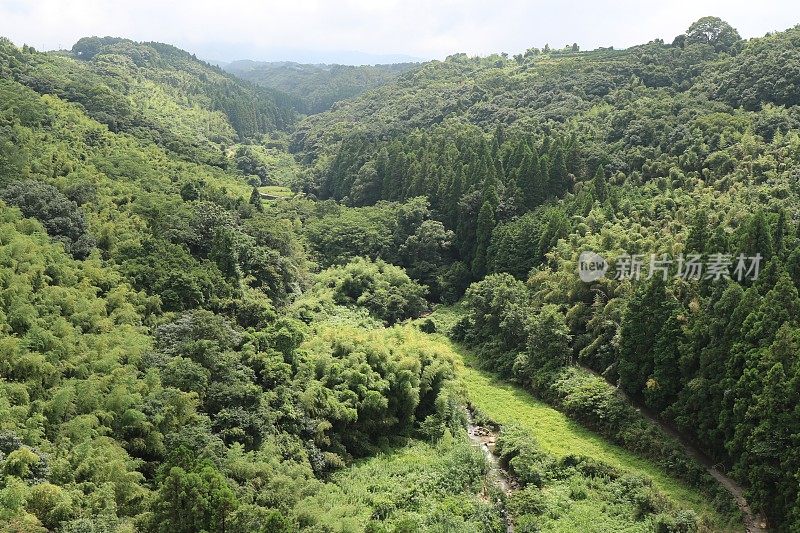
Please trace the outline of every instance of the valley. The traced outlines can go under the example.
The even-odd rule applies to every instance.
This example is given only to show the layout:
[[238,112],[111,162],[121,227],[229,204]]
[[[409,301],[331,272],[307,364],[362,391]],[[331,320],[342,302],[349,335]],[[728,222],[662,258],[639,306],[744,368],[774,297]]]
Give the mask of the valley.
[[[115,37],[84,37],[67,50],[45,52],[0,37],[0,533],[33,533],[547,532],[606,531],[681,533],[796,531],[800,528],[800,161],[800,27],[744,40],[725,20],[704,16],[670,42],[659,39],[625,49],[531,48],[518,54],[452,55],[443,60],[375,66],[309,65],[244,61],[217,67],[174,45]],[[617,267],[580,276],[580,258],[587,253]],[[735,266],[748,259],[748,276],[737,276]]]

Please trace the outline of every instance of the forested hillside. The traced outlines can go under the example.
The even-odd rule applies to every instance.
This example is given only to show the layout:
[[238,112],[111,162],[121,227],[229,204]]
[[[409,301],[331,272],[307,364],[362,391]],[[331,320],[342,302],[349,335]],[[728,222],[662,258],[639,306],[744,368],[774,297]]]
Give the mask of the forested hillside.
[[[273,90],[238,79],[170,45],[94,37],[82,39],[69,51],[43,53],[0,38],[0,532],[464,532],[611,530],[698,533],[741,530],[742,518],[729,494],[685,448],[635,405],[658,417],[745,487],[750,506],[778,532],[800,529],[800,295],[800,107],[800,27],[746,42],[720,19],[705,18],[669,44],[657,41],[626,50],[531,50],[517,56],[452,57],[411,68],[277,70]],[[650,254],[731,258],[729,275],[676,276],[677,260],[661,275],[647,276]],[[643,276],[578,277],[578,256],[590,249],[612,262],[641,253]],[[737,255],[762,258],[758,277],[736,277]],[[474,447],[476,424],[493,436],[492,449]]]
[[251,139],[268,132],[287,129],[295,119],[289,96],[242,82],[217,68],[202,62],[188,52],[160,43],[137,43],[123,38],[83,38],[67,53],[41,54],[26,46],[19,50],[8,41],[0,41],[0,71],[4,79],[12,79],[42,94],[50,94],[82,106],[88,115],[114,132],[135,132],[138,137],[145,137],[175,154],[218,166],[224,164],[224,151],[237,141]]
[[[312,263],[301,227],[334,207],[302,200],[280,204],[262,201],[258,188],[268,176],[272,140],[248,145],[281,124],[274,104],[256,91],[169,47],[105,41],[83,40],[74,47],[77,58],[41,53],[4,42],[0,99],[0,403],[0,527],[4,531],[289,531],[329,527],[334,519],[309,500],[330,490],[323,480],[352,461],[413,438],[430,438],[460,429],[452,362],[417,333],[384,331],[381,325],[414,316],[426,308],[425,290],[396,266],[366,261],[311,277]],[[446,469],[427,485],[442,500],[460,496],[471,510],[462,515],[464,532],[485,513],[498,512],[476,498],[483,463],[468,446],[442,443],[439,452],[462,458],[472,456],[477,468],[463,473],[466,485],[450,485]],[[425,510],[410,506],[404,522],[437,521],[437,498]],[[226,137],[212,138],[192,120],[211,120]],[[243,132],[235,111],[240,106],[253,112]],[[360,506],[370,517],[371,501]],[[163,142],[171,135],[181,143]]]
[[[783,531],[800,528],[800,476],[797,343],[800,267],[798,206],[800,150],[797,68],[800,57],[800,27],[744,42],[724,21],[706,17],[669,43],[655,41],[625,50],[530,50],[514,57],[453,55],[443,62],[431,62],[391,83],[299,123],[291,148],[312,168],[306,191],[354,206],[425,196],[430,202],[432,217],[452,233],[446,261],[428,278],[435,294],[447,302],[451,288],[479,280],[465,294],[466,315],[454,332],[467,343],[482,346],[482,364],[558,403],[569,385],[567,369],[576,363],[594,369],[684,433],[749,488],[751,503]],[[577,275],[578,255],[590,249],[612,262],[626,254],[644,257],[641,280],[609,275],[586,284]],[[624,423],[595,414],[606,400],[601,396],[565,406],[579,417],[627,440]],[[718,275],[678,276],[678,256],[728,261]],[[757,280],[734,276],[739,255],[762,258]],[[648,280],[650,255],[673,257],[666,281],[660,272]]]
[[355,66],[347,65],[313,65],[288,62],[263,62],[242,60],[225,65],[225,70],[241,78],[265,87],[272,88],[293,96],[297,99],[297,110],[304,114],[320,113],[329,109],[337,102],[357,96],[370,89],[386,84],[417,65],[412,63]]

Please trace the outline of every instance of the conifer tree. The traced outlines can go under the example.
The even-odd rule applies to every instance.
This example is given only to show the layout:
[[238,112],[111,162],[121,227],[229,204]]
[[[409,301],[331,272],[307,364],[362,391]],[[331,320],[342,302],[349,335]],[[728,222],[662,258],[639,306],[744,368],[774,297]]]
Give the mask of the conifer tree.
[[557,198],[563,195],[568,189],[568,172],[566,167],[564,153],[562,148],[558,144],[554,144],[552,152],[552,160],[549,172],[549,179],[547,189],[547,198]]
[[608,190],[605,175],[602,166],[598,166],[592,181],[592,192],[595,199],[602,204],[605,202],[608,196]]
[[545,228],[540,237],[538,245],[538,254],[537,261],[541,262],[545,260],[546,253],[555,246],[560,238],[566,237],[569,231],[569,223],[564,212],[560,208],[550,209]]
[[618,367],[621,387],[631,395],[641,396],[648,380],[654,371],[654,348],[662,328],[667,321],[672,311],[666,292],[665,281],[659,276],[655,276],[639,286],[632,297],[622,321],[620,333],[620,351]]
[[505,166],[509,173],[514,174],[519,178],[524,167],[524,160],[526,155],[532,151],[525,142],[518,142],[515,146],[514,150],[509,153]]
[[378,192],[378,199],[384,199],[382,194],[385,189],[385,181],[389,179],[389,159],[387,147],[382,147],[379,151],[375,163],[375,179],[374,190]]
[[518,184],[523,194],[525,210],[531,210],[542,203],[544,199],[544,193],[539,161],[536,153],[527,151],[521,165],[521,169]]
[[458,165],[448,194],[448,204],[449,226],[455,228],[458,222],[459,206],[459,202],[463,193],[463,175],[464,171],[463,166]]
[[749,256],[754,256],[759,253],[763,258],[768,259],[772,257],[773,253],[773,245],[771,232],[767,221],[763,211],[759,210],[752,218],[748,226],[741,246],[742,252]]
[[785,249],[785,240],[786,218],[785,210],[781,209],[779,212],[778,218],[776,222],[775,229],[773,235],[773,243],[774,253],[779,257],[784,257]]
[[490,199],[484,201],[480,211],[477,222],[476,239],[476,250],[472,265],[473,278],[480,279],[486,274],[486,253],[491,238],[491,234],[495,224],[495,208]]
[[684,336],[682,330],[677,311],[673,311],[661,328],[657,336],[653,351],[653,373],[645,383],[644,396],[648,406],[660,412],[673,402],[681,385],[680,356],[679,347]]
[[249,200],[249,204],[254,206],[257,211],[263,212],[263,205],[261,195],[257,187],[253,187]]
[[704,253],[709,245],[710,238],[709,229],[709,223],[707,211],[703,207],[696,212],[690,228],[685,247],[686,253]]
[[781,269],[777,281],[774,286],[765,296],[761,302],[758,310],[750,314],[744,321],[743,330],[744,338],[751,342],[753,346],[767,346],[771,343],[780,326],[785,323],[796,324],[800,315],[800,297],[798,297],[798,290],[792,282],[788,274]]

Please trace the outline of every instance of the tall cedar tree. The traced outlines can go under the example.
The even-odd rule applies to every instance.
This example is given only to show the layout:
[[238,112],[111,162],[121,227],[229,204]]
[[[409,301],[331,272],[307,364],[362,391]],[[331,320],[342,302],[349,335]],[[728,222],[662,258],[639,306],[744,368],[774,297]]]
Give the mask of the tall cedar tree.
[[495,208],[489,200],[485,200],[479,213],[477,224],[475,257],[472,264],[472,270],[473,276],[477,279],[482,278],[486,273],[486,253],[491,238],[491,234],[495,224]]

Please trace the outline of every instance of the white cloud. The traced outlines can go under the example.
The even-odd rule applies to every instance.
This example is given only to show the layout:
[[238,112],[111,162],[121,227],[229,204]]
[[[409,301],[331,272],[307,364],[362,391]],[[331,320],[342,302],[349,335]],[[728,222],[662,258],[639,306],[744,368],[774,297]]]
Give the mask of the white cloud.
[[204,0],[163,2],[152,0],[127,1],[113,0],[0,0],[0,35],[44,49],[71,46],[78,38],[88,35],[111,35],[172,43],[200,54],[217,53],[257,58],[317,52],[358,51],[377,54],[406,54],[419,57],[441,57],[456,52],[487,54],[496,51],[518,52],[532,46],[562,46],[576,41],[584,50],[604,46],[624,47],[658,38],[670,40],[700,16],[711,14],[725,18],[747,38],[800,23],[800,3],[788,0],[757,3],[738,0],[685,0],[651,3],[631,1],[538,1],[509,0],[497,4],[476,0],[446,0],[435,2],[420,0],[312,0],[266,1],[230,0],[223,2]]

